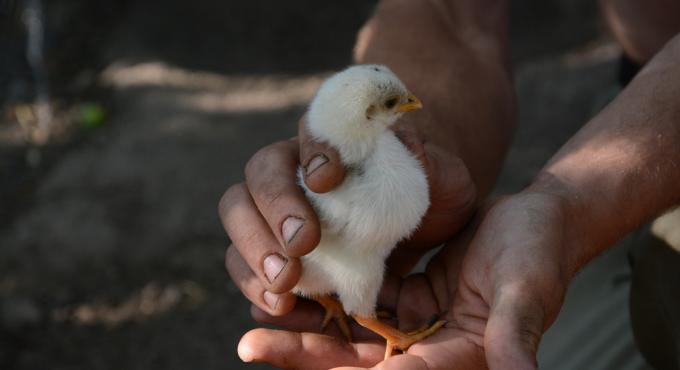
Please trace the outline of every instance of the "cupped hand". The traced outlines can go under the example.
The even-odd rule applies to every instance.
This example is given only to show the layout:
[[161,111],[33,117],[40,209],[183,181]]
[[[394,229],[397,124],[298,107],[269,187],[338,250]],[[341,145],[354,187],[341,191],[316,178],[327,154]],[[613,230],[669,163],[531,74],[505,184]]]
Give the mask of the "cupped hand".
[[[313,191],[321,193],[330,191],[344,181],[345,169],[336,150],[324,143],[314,141],[305,131],[304,121],[300,121],[299,137],[270,145],[257,152],[250,160],[245,169],[246,181],[229,188],[220,201],[219,212],[223,225],[233,244],[227,249],[226,266],[232,279],[250,301],[271,315],[284,315],[295,306],[296,297],[288,291],[296,285],[301,273],[299,257],[312,251],[319,242],[321,229],[318,218],[297,182],[297,169],[301,165],[305,183]],[[430,143],[410,122],[404,121],[396,125],[395,132],[400,139],[423,164],[429,181],[431,205],[418,231],[395,250],[389,262],[392,272],[406,273],[428,249],[435,247],[451,237],[473,215],[476,199],[476,190],[466,166],[451,148],[446,148]]]
[[256,329],[247,333],[239,344],[239,354],[244,361],[266,362],[285,369],[326,369],[341,366],[380,369],[490,369],[494,370],[507,369],[519,370],[536,368],[536,353],[541,336],[556,318],[573,271],[568,264],[567,253],[573,240],[569,226],[571,217],[562,199],[545,194],[526,192],[503,199],[481,214],[479,220],[450,242],[430,261],[426,273],[387,279],[381,297],[382,305],[396,312],[400,329],[408,330],[417,327],[433,315],[443,312],[448,324],[426,340],[415,344],[404,354],[381,362],[385,343],[353,327],[357,343],[346,343],[333,331],[326,334],[315,333],[321,318],[320,308],[310,303],[301,304],[285,317],[274,317],[254,307],[253,316],[260,321],[303,333],[282,330]]

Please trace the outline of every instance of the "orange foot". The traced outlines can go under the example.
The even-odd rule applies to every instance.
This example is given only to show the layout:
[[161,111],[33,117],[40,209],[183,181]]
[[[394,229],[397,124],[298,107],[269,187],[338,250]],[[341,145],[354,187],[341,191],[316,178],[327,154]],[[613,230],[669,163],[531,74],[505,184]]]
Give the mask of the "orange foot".
[[350,342],[352,341],[352,337],[348,322],[348,318],[341,303],[336,299],[328,295],[320,296],[311,298],[316,301],[324,307],[325,311],[325,315],[321,325],[321,331],[325,330],[329,322],[333,319],[345,338]]
[[405,351],[413,344],[422,340],[434,333],[447,323],[446,321],[440,320],[431,325],[422,327],[414,332],[404,333],[372,317],[365,317],[354,315],[353,318],[361,325],[381,336],[387,340],[385,356],[385,360],[391,356],[394,349]]

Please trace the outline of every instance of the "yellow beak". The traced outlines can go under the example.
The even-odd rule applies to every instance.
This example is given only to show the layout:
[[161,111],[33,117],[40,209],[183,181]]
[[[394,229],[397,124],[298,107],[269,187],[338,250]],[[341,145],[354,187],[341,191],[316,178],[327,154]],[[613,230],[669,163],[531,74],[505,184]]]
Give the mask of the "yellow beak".
[[407,102],[397,106],[396,111],[402,113],[408,112],[414,110],[420,109],[423,107],[422,103],[416,96],[411,93],[409,93],[407,100]]

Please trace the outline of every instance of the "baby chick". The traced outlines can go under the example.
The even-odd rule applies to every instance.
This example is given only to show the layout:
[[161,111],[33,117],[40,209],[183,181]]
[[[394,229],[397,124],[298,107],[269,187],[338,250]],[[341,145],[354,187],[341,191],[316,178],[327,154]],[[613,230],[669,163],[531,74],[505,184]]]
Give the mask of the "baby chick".
[[[345,314],[350,315],[360,324],[387,339],[386,357],[390,356],[393,349],[406,350],[409,346],[433,333],[443,325],[443,320],[414,333],[404,333],[376,319],[376,302],[383,280],[386,259],[397,244],[415,231],[429,206],[429,194],[426,176],[420,163],[388,128],[405,113],[423,106],[388,67],[380,65],[360,65],[350,67],[325,81],[309,107],[307,130],[318,141],[328,143],[336,149],[348,171],[343,183],[332,191],[320,194],[310,191],[302,181],[303,169],[299,170],[300,183],[319,216],[322,227],[320,243],[312,252],[302,258],[302,276],[293,291],[298,295],[318,301],[327,310],[322,328],[334,317],[345,337],[351,340]],[[332,295],[337,295],[339,302]]]

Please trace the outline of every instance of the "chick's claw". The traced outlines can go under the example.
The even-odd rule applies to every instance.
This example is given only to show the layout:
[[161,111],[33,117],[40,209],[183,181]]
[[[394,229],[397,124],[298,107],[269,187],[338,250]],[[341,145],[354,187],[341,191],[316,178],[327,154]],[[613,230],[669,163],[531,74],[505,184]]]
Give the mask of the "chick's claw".
[[412,345],[430,336],[446,324],[446,320],[440,320],[431,325],[424,327],[412,332],[404,333],[399,330],[388,325],[374,318],[357,316],[353,316],[356,321],[361,325],[381,336],[387,340],[386,346],[385,359],[391,357],[393,350],[406,351]]
[[440,320],[431,325],[425,325],[418,329],[417,330],[406,333],[402,339],[401,337],[397,344],[406,344],[406,348],[401,345],[396,345],[394,348],[398,349],[403,351],[411,345],[428,337],[433,334],[437,331],[447,323],[445,320]]
[[432,327],[436,327],[440,322],[444,322],[437,329],[442,326],[446,324],[446,320],[440,320],[440,318],[445,314],[437,314],[432,316],[428,322],[417,329],[412,331],[407,332],[406,334],[410,336],[420,334],[418,333],[429,331]]
[[329,322],[333,319],[345,338],[348,342],[352,342],[352,337],[348,322],[348,318],[341,303],[336,299],[327,295],[315,297],[313,299],[323,306],[325,310],[325,315],[321,325],[321,331],[325,330]]

